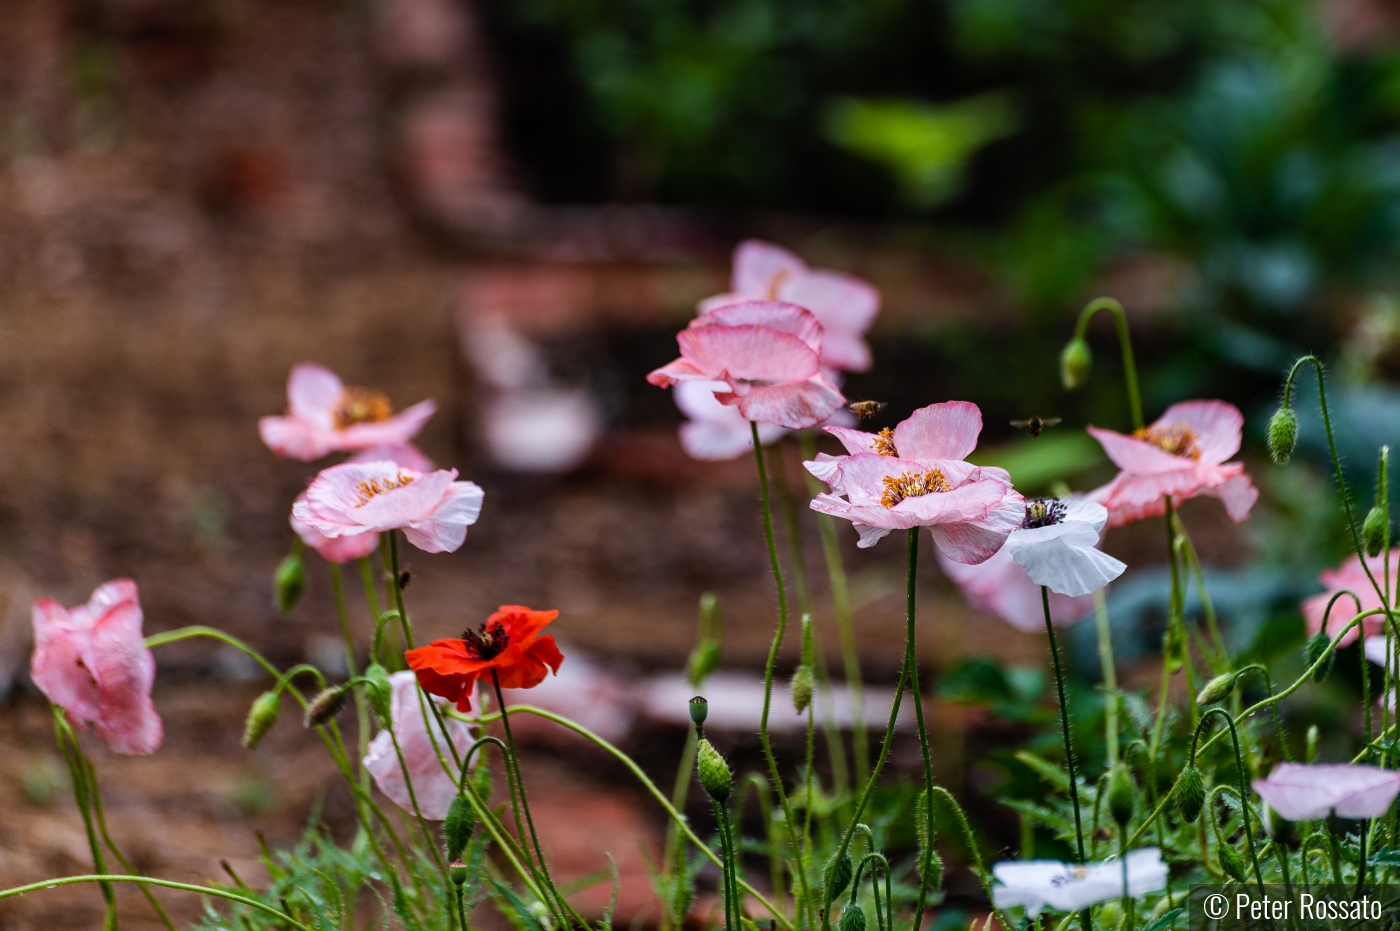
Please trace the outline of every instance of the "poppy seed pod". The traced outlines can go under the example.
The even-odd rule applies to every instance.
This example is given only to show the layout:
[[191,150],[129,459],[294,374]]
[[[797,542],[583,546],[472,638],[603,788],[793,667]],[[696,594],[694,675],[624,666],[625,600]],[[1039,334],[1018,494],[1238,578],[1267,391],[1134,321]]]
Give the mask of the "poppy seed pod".
[[305,588],[305,571],[303,562],[299,553],[292,553],[285,557],[276,568],[274,575],[274,600],[279,611],[284,615],[290,614],[298,602]]
[[316,696],[306,708],[304,716],[304,727],[309,728],[329,723],[344,707],[349,693],[344,687],[331,687],[324,690]]
[[453,800],[448,809],[444,825],[444,834],[447,844],[447,853],[449,860],[459,860],[469,841],[476,821],[476,815],[470,803],[465,797],[458,795]]
[[1108,788],[1108,798],[1110,813],[1121,828],[1130,821],[1134,813],[1136,798],[1136,787],[1126,764],[1119,762],[1114,766],[1110,776]]
[[246,721],[242,745],[249,750],[254,749],[277,721],[280,710],[280,695],[272,690],[262,694],[252,703]]
[[693,696],[689,702],[689,714],[692,721],[698,730],[702,730],[708,715],[708,701],[702,696]]
[[391,712],[393,688],[389,674],[383,666],[377,663],[373,663],[365,669],[364,680],[365,691],[369,705],[382,726],[387,727],[391,726],[392,716]]
[[838,923],[839,931],[865,931],[867,922],[863,911],[859,904],[852,903],[843,910]]
[[1214,704],[1228,699],[1234,691],[1237,680],[1236,673],[1226,673],[1211,679],[1201,690],[1197,696],[1197,702],[1202,705]]
[[1388,521],[1386,512],[1377,504],[1368,512],[1362,527],[1362,538],[1367,555],[1372,558],[1379,556],[1384,546]]
[[1182,819],[1188,823],[1196,821],[1204,805],[1206,795],[1203,774],[1192,762],[1180,774],[1171,792],[1171,797]]
[[449,865],[449,872],[452,882],[460,889],[466,882],[468,875],[468,867],[462,860],[453,860]]
[[810,666],[803,664],[796,669],[790,683],[790,696],[796,712],[800,714],[806,711],[811,701],[814,684],[813,679],[813,672]]
[[1089,375],[1092,363],[1092,354],[1086,341],[1081,337],[1075,337],[1067,343],[1062,351],[1060,359],[1060,372],[1062,384],[1065,391],[1074,391],[1083,386]]
[[1271,456],[1276,463],[1282,465],[1288,462],[1295,448],[1298,430],[1297,417],[1291,406],[1281,405],[1271,418],[1267,430],[1267,445]]
[[722,803],[728,800],[732,786],[732,773],[726,761],[707,739],[700,739],[698,746],[697,765],[700,781],[711,798]]
[[843,854],[840,858],[832,861],[828,864],[827,871],[828,901],[833,901],[841,895],[849,884],[853,876],[854,869],[852,860],[849,854]]
[[1221,866],[1225,873],[1231,878],[1238,882],[1245,882],[1247,878],[1246,864],[1243,856],[1233,846],[1221,845],[1218,850],[1218,854]]
[[[1331,640],[1325,632],[1320,631],[1307,641],[1306,650],[1306,668],[1312,668],[1327,650]],[[1315,682],[1320,683],[1326,679],[1332,667],[1335,657],[1334,650],[1318,668],[1314,675]]]

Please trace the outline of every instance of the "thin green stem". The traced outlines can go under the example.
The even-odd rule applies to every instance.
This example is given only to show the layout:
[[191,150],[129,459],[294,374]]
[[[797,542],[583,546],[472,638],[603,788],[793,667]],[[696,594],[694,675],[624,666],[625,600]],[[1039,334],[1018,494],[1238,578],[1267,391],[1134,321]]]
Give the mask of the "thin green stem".
[[[1236,762],[1245,838],[1255,876],[1261,895],[1265,895],[1264,884],[1253,837],[1250,816],[1248,777],[1244,764],[1235,724],[1229,713],[1220,708],[1212,708],[1204,712],[1196,726],[1192,745],[1198,740],[1200,731],[1212,716],[1219,716],[1225,719],[1232,741]],[[1193,745],[1192,761],[1194,762],[1196,752]]]
[[[331,577],[336,612],[345,649],[347,675],[352,679],[359,675],[353,634],[349,619],[340,564],[330,563]],[[369,734],[369,713],[367,700],[362,689],[356,688],[353,694],[356,711],[358,756],[360,781],[364,787],[368,787],[370,775],[362,763],[368,752]]]
[[1144,425],[1136,366],[1125,311],[1117,300],[1107,297],[1100,297],[1087,304],[1079,316],[1075,331],[1075,338],[1083,339],[1088,324],[1094,315],[1101,311],[1109,311],[1113,317],[1119,339],[1124,371],[1124,378],[1134,429],[1141,429]]
[[[923,701],[918,672],[917,651],[915,644],[918,544],[919,527],[908,529],[908,556],[906,590],[906,635],[911,646],[909,681],[910,698],[914,705],[924,773],[926,792],[934,785],[929,741],[924,716]],[[927,871],[922,870],[915,910],[915,931],[921,923],[929,892]],[[931,805],[927,805],[925,811],[927,836],[931,839],[934,835],[934,825]]]
[[[99,832],[105,844],[121,865],[124,870],[133,875],[139,875],[133,864],[123,853],[112,838],[107,826],[94,764],[84,756],[82,760],[85,765],[93,811]],[[170,931],[176,931],[172,921],[163,907],[146,884],[142,883],[138,887],[164,926]]]
[[[107,869],[95,828],[82,752],[75,735],[64,718],[64,712],[55,704],[50,707],[54,718],[56,741],[69,770],[75,801],[79,807],[95,868],[100,874],[107,874]],[[106,907],[104,929],[117,929],[117,920],[115,893],[110,883],[102,882],[100,888]]]
[[[1064,685],[1064,677],[1054,628],[1051,617],[1048,586],[1041,586],[1042,604],[1056,679],[1064,745],[1066,754],[1070,793],[1074,814],[1078,860],[1081,864],[1087,862],[1082,826],[1077,776],[1069,722],[1069,712]],[[1081,911],[1081,923],[1085,931],[1092,931],[1092,919],[1088,908]]]
[[1116,677],[1115,659],[1112,646],[1110,621],[1102,589],[1093,592],[1099,657],[1105,697],[1105,732],[1108,769],[1118,762],[1119,755],[1118,715],[1120,702]]
[[301,931],[316,931],[306,925],[295,920],[288,914],[256,900],[212,886],[201,886],[143,876],[129,876],[106,874],[90,874],[52,878],[0,891],[0,899],[21,896],[30,892],[46,890],[65,885],[92,882],[103,884],[128,882],[169,888],[218,897],[244,905],[274,916],[281,922]]

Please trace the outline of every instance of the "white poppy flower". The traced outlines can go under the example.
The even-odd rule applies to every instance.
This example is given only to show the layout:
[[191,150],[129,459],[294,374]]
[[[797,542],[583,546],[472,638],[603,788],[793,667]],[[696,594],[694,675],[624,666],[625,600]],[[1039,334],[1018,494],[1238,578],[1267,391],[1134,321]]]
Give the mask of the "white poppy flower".
[[1096,549],[1109,514],[1102,504],[1081,500],[1034,499],[1026,502],[1024,523],[1006,539],[1005,547],[1015,561],[1025,568],[1034,582],[1057,593],[1074,597],[1088,595],[1103,587],[1123,573],[1126,564]]
[[[1124,863],[1120,860],[1101,861],[1084,865],[1070,865],[1058,861],[1032,860],[1028,861],[1004,861],[993,866],[993,874],[998,884],[992,887],[993,904],[1000,909],[1023,906],[1028,917],[1035,918],[1046,905],[1061,911],[1072,912],[1124,896]],[[1133,850],[1127,855],[1128,894],[1137,897],[1165,889],[1169,870],[1162,860],[1157,847]]]
[[1319,820],[1334,812],[1341,818],[1374,818],[1386,815],[1400,790],[1400,772],[1384,770],[1373,766],[1354,764],[1305,764],[1281,763],[1274,768],[1267,780],[1254,780],[1253,789],[1282,817],[1291,821]]

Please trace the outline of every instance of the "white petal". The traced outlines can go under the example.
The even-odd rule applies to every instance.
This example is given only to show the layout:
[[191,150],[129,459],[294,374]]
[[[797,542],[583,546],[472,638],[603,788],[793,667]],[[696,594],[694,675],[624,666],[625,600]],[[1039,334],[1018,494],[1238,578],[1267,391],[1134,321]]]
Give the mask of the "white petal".
[[1067,506],[1063,522],[1077,521],[1090,524],[1097,534],[1102,534],[1108,515],[1107,510],[1102,504],[1079,498],[1074,498],[1061,501]]
[[879,528],[853,521],[853,525],[859,534],[858,548],[870,548],[890,532],[888,528]]
[[1014,559],[1025,568],[1034,582],[1060,594],[1076,597],[1087,595],[1103,587],[1127,569],[1124,563],[1096,549],[1097,534],[1087,523],[1065,524],[1069,529],[1058,536],[1047,539],[1038,532],[1044,528],[1014,532],[1005,544]]

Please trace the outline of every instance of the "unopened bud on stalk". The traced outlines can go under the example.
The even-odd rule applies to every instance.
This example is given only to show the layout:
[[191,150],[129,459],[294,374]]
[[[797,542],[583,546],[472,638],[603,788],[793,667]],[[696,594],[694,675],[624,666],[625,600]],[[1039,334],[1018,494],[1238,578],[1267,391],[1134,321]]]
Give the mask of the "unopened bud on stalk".
[[1305,750],[1305,762],[1312,763],[1316,760],[1319,740],[1319,727],[1315,724],[1310,725],[1306,733]]
[[834,901],[842,894],[852,879],[854,870],[852,860],[849,854],[843,854],[840,858],[829,862],[827,869],[828,901]]
[[392,718],[392,684],[387,670],[379,663],[371,663],[363,673],[365,694],[371,709],[382,726],[390,727]]
[[1378,504],[1368,512],[1362,527],[1362,538],[1367,555],[1372,558],[1379,556],[1384,546],[1388,520],[1385,512]]
[[330,687],[318,694],[306,708],[304,718],[304,727],[309,728],[329,723],[345,706],[349,691],[343,687]]
[[1066,391],[1074,391],[1083,386],[1089,375],[1092,363],[1091,351],[1086,341],[1081,337],[1075,337],[1065,345],[1060,358],[1060,372],[1062,384]]
[[795,710],[800,714],[805,712],[810,704],[814,685],[812,668],[804,664],[797,667],[790,683],[790,695]]
[[252,703],[246,721],[242,745],[249,750],[254,749],[277,721],[280,710],[280,695],[272,690],[262,694]]
[[697,765],[700,780],[707,793],[714,799],[722,803],[728,800],[732,786],[732,773],[726,761],[707,739],[701,739],[698,744]]
[[1136,787],[1126,764],[1119,762],[1113,768],[1110,776],[1108,788],[1108,798],[1110,813],[1121,829],[1132,819],[1136,801]]
[[690,655],[687,666],[687,675],[692,687],[698,688],[704,680],[714,673],[719,666],[721,660],[720,647],[717,641],[708,638],[696,645]]
[[[1322,657],[1327,650],[1331,641],[1326,632],[1320,631],[1308,640],[1306,646],[1306,668],[1312,668]],[[1334,650],[1317,669],[1314,675],[1315,682],[1320,683],[1326,679],[1336,658]]]
[[285,615],[290,614],[300,599],[305,587],[305,574],[304,565],[300,555],[294,552],[285,557],[279,564],[274,574],[274,600],[279,611]]
[[1182,819],[1188,823],[1196,821],[1205,803],[1206,793],[1203,776],[1196,764],[1190,763],[1180,774],[1171,792],[1171,797]]
[[459,889],[464,885],[468,877],[468,866],[462,861],[458,859],[452,861],[449,865],[449,874],[452,881]]
[[1218,849],[1218,855],[1222,869],[1229,877],[1239,882],[1245,882],[1247,878],[1246,866],[1244,858],[1232,845],[1221,845]]
[[865,931],[867,922],[863,911],[859,904],[851,903],[842,912],[838,926],[839,931]]
[[1228,673],[1217,676],[1206,683],[1197,696],[1197,702],[1202,705],[1206,705],[1224,701],[1230,697],[1234,691],[1237,680],[1236,674]]
[[1272,416],[1269,422],[1267,432],[1267,445],[1271,456],[1276,463],[1282,465],[1288,462],[1295,448],[1298,430],[1296,414],[1290,405],[1281,405]]
[[450,804],[444,823],[444,834],[447,844],[448,860],[459,860],[469,841],[476,821],[476,816],[469,801],[461,795],[457,795]]

